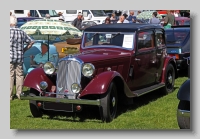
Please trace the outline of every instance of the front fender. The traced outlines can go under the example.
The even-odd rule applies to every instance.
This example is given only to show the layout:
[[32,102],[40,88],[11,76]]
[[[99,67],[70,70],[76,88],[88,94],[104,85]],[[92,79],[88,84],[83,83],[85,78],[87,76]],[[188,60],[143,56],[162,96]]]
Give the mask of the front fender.
[[189,79],[185,81],[181,86],[178,92],[177,97],[179,100],[183,100],[190,101],[190,79]]
[[30,87],[28,88],[33,88],[39,91],[40,93],[41,91],[41,90],[39,86],[39,85],[41,81],[45,81],[49,84],[48,85],[47,91],[50,91],[52,86],[54,85],[53,83],[47,76],[44,72],[45,71],[41,68],[36,68],[33,70],[28,74],[27,75],[24,80],[24,82],[23,86]]
[[118,72],[114,71],[107,71],[105,72],[104,72],[94,77],[81,93],[80,97],[91,94],[102,94],[106,92],[107,91],[110,84],[114,79],[114,78],[118,77],[123,81],[124,85],[124,90],[127,96],[131,96],[133,95],[127,85],[123,78]]

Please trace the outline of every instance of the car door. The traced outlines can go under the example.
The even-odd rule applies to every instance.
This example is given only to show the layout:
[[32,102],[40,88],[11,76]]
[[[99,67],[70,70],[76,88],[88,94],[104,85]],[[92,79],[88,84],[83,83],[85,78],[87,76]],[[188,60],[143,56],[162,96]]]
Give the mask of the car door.
[[137,37],[137,45],[135,53],[135,55],[132,59],[132,64],[134,65],[133,70],[134,70],[133,74],[134,74],[132,82],[132,89],[136,90],[139,89],[150,86],[155,83],[156,75],[155,77],[156,69],[156,50],[154,42],[154,31],[152,30],[144,30],[146,31],[142,31],[138,32]]
[[155,42],[156,46],[156,78],[157,76],[156,82],[160,82],[161,74],[162,74],[162,70],[164,62],[164,58],[166,53],[166,46],[165,39],[164,30],[160,29],[155,29],[155,40],[156,44]]

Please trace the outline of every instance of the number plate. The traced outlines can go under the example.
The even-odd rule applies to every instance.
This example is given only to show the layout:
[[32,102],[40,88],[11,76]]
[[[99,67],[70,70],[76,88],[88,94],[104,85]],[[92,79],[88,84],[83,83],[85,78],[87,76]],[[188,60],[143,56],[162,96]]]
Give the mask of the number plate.
[[46,110],[61,111],[69,112],[73,112],[73,104],[60,103],[52,102],[44,102],[43,105],[43,109]]

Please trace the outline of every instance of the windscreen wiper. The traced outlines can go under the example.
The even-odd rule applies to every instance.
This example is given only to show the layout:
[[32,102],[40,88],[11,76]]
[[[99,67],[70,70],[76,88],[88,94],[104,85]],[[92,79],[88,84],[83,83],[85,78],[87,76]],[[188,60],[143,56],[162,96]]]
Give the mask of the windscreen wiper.
[[118,33],[111,38],[112,39],[121,34],[120,32]]

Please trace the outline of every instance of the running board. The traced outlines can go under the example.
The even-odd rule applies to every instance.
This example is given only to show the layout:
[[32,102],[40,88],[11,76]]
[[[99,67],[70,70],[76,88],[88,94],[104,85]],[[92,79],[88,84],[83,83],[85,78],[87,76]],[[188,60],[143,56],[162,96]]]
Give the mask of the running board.
[[148,93],[163,87],[166,85],[164,83],[160,83],[155,85],[154,85],[146,88],[134,91],[133,92],[133,93],[135,97],[139,97],[140,96]]

